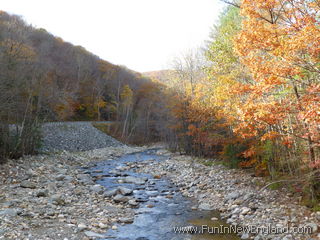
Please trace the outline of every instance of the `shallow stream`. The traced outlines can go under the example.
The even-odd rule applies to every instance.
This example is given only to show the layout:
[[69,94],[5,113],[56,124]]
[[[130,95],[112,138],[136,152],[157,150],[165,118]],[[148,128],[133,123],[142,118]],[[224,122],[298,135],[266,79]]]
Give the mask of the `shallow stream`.
[[[160,156],[155,154],[156,150],[149,150],[147,151],[126,155],[114,160],[109,160],[98,163],[95,167],[90,169],[91,175],[99,175],[104,177],[96,182],[104,186],[109,190],[121,187],[125,187],[133,190],[133,192],[129,197],[136,200],[139,204],[135,209],[135,217],[133,223],[127,224],[119,224],[117,230],[109,230],[106,234],[106,239],[127,240],[174,240],[187,239],[194,240],[217,239],[227,239],[225,240],[240,239],[234,234],[209,234],[207,230],[212,231],[212,227],[228,226],[225,222],[221,220],[217,211],[194,210],[197,203],[192,199],[184,197],[178,190],[168,179],[164,178],[159,179],[150,174],[137,173],[134,166],[140,162],[145,161],[163,161],[167,156]],[[126,183],[121,180],[129,176],[144,180],[145,184]],[[192,231],[197,233],[178,233],[181,227],[193,226]],[[218,220],[211,220],[215,218]]]

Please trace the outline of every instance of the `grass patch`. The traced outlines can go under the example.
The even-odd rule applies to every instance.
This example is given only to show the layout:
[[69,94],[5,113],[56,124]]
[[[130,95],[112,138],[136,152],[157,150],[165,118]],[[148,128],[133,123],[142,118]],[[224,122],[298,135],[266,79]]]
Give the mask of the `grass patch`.
[[112,123],[92,123],[93,127],[94,127],[103,132],[106,134],[111,135],[111,131]]
[[105,123],[97,122],[93,122],[92,125],[99,130],[104,133],[110,136],[119,141],[123,142],[123,138],[122,140],[115,132],[115,123],[109,123],[103,122]]
[[273,190],[277,190],[281,188],[282,184],[280,183],[274,183],[270,185],[269,188],[269,189]]

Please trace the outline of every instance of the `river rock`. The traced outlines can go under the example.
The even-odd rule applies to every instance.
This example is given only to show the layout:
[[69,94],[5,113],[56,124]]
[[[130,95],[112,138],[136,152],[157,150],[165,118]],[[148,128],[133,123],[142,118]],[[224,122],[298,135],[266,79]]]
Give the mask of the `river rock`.
[[146,184],[144,183],[148,180],[144,178],[140,178],[129,176],[128,176],[124,178],[124,181],[127,183],[131,183],[139,185]]
[[263,238],[260,234],[256,236],[255,236],[254,240],[263,240]]
[[78,227],[79,231],[82,231],[88,229],[88,228],[84,223],[80,223],[79,225],[78,223],[77,229]]
[[128,201],[128,204],[134,207],[139,205],[139,204],[136,200],[132,199]]
[[118,221],[122,223],[128,223],[126,224],[133,223],[134,219],[133,218],[123,217],[121,218],[119,218]]
[[248,233],[244,233],[241,235],[241,239],[249,239],[250,237]]
[[118,189],[119,193],[121,193],[123,195],[128,195],[132,194],[133,190],[128,188],[123,187],[119,187]]
[[87,237],[94,238],[105,238],[105,236],[101,234],[96,233],[91,231],[85,231],[84,233]]
[[36,184],[32,182],[28,181],[23,181],[20,183],[20,187],[25,188],[35,189],[36,188]]
[[92,186],[91,185],[90,190],[96,193],[103,193],[105,189],[104,187],[98,184],[96,184]]
[[243,215],[245,215],[249,213],[251,209],[247,207],[243,207],[241,210],[240,214]]
[[36,194],[37,197],[46,197],[50,194],[49,193],[48,189],[40,189]]
[[94,184],[94,183],[89,174],[79,174],[77,175],[77,179],[78,179],[80,183],[87,184]]
[[139,195],[141,196],[136,197],[136,201],[139,202],[147,202],[148,201],[148,197],[144,195]]
[[9,209],[1,210],[0,213],[0,217],[1,215],[5,216],[9,216],[14,217],[22,213],[22,210],[19,208],[7,208]]
[[103,229],[107,229],[108,227],[108,225],[107,224],[99,223],[99,228]]
[[117,195],[113,197],[113,200],[116,202],[128,202],[129,199],[127,199],[129,198],[120,194],[117,194]]
[[37,173],[32,169],[28,169],[26,172],[26,174],[30,177],[28,178],[35,177],[37,176]]
[[225,198],[228,200],[232,200],[236,199],[240,197],[240,193],[238,192],[230,192],[232,193],[227,194]]
[[118,189],[112,189],[110,190],[105,192],[104,195],[106,197],[111,197],[116,195],[118,191]]
[[53,195],[52,196],[50,199],[50,201],[52,204],[59,205],[65,205],[65,201],[62,197],[61,195],[57,194]]
[[215,209],[208,204],[206,203],[202,203],[197,207],[201,210],[203,210],[210,211]]
[[55,180],[59,181],[63,181],[64,180],[66,176],[62,174],[60,174],[56,176],[55,179]]
[[146,194],[149,196],[154,197],[158,195],[160,193],[157,191],[146,191]]
[[312,231],[312,233],[316,233],[318,230],[318,225],[315,223],[309,223],[305,226],[308,227],[310,227]]
[[121,176],[121,172],[117,170],[113,169],[115,170],[112,170],[108,173],[114,175],[116,177]]

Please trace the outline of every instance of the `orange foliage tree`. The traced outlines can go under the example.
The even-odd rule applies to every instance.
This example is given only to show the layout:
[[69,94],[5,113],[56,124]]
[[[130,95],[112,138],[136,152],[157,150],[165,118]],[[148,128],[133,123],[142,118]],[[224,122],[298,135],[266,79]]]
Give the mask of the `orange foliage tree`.
[[319,96],[319,55],[320,51],[319,2],[315,1],[292,0],[288,1],[280,0],[242,0],[241,13],[244,18],[242,22],[242,29],[235,40],[235,48],[241,60],[251,74],[253,81],[249,83],[242,83],[239,87],[239,94],[246,94],[246,99],[239,110],[240,122],[236,130],[244,137],[260,136],[260,140],[275,139],[281,139],[282,143],[292,146],[293,140],[306,142],[310,166],[314,167],[319,166],[319,156],[316,155],[319,148],[320,105]]

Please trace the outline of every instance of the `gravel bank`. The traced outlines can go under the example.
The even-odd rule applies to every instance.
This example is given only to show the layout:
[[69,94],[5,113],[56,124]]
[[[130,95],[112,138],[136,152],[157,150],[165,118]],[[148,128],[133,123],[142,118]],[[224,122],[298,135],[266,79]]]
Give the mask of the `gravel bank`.
[[93,239],[106,231],[122,218],[133,217],[133,212],[131,207],[122,203],[116,203],[109,198],[104,196],[105,189],[101,186],[95,184],[94,179],[80,167],[87,168],[93,166],[100,160],[113,159],[121,155],[144,150],[144,148],[133,148],[122,145],[121,147],[112,147],[77,153],[63,152],[59,154],[33,156],[9,161],[5,164],[0,166],[0,239],[39,240],[84,240]]
[[284,233],[280,234],[241,234],[241,239],[253,239],[257,240],[268,239],[282,240],[299,239],[320,239],[320,212],[313,213],[304,206],[299,205],[299,198],[289,193],[284,189],[276,190],[262,189],[266,184],[262,178],[252,177],[247,173],[241,170],[231,170],[219,165],[208,167],[195,162],[191,157],[171,154],[165,151],[158,152],[169,156],[169,159],[160,163],[153,163],[147,162],[138,170],[142,172],[147,172],[169,177],[180,189],[183,195],[194,198],[199,202],[198,208],[206,210],[215,209],[220,211],[222,217],[230,224],[244,227],[248,226],[263,227],[283,228],[288,226],[293,227],[310,227],[312,230],[312,234]]
[[45,123],[42,128],[43,140],[41,151],[46,152],[58,152],[64,150],[74,152],[80,151],[84,151],[113,146],[123,146],[123,144],[115,139],[109,136],[92,126],[91,122],[59,122],[55,123]]

